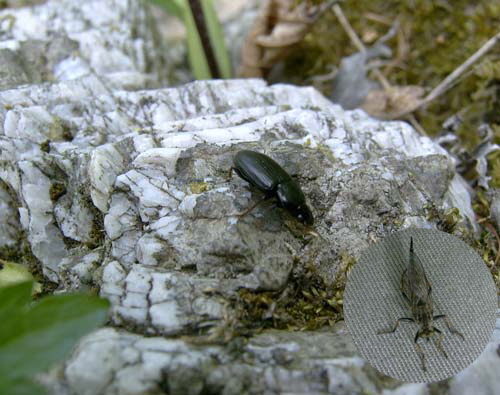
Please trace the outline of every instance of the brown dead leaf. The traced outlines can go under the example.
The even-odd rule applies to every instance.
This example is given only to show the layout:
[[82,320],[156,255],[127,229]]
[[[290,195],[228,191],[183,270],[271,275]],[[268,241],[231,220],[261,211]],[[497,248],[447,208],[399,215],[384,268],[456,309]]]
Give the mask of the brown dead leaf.
[[265,0],[261,4],[258,14],[243,46],[239,74],[243,77],[264,77],[275,63],[285,58],[304,37],[310,29],[313,24],[325,10],[329,8],[334,2],[330,1],[318,6],[311,5],[307,0],[297,5],[295,0]]
[[368,93],[361,107],[372,116],[383,119],[397,119],[403,114],[408,114],[418,108],[421,103],[424,90],[422,87],[409,85],[410,86],[394,86],[387,90],[373,90]]

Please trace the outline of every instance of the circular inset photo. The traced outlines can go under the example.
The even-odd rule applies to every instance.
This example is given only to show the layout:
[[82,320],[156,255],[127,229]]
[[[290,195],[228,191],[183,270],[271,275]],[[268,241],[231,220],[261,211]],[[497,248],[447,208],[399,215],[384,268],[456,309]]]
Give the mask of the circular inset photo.
[[481,257],[468,245],[452,235],[434,230],[411,228],[393,234],[369,247],[354,266],[349,277],[344,294],[344,312],[346,325],[360,354],[375,368],[385,374],[402,381],[413,382],[431,382],[445,379],[468,367],[485,349],[493,333],[498,309],[496,288],[492,277]]

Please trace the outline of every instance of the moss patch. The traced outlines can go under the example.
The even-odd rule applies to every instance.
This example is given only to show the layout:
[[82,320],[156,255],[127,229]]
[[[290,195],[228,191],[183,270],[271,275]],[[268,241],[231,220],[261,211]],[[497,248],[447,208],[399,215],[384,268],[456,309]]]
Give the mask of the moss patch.
[[314,330],[326,325],[332,326],[343,317],[343,288],[345,282],[340,281],[333,287],[327,286],[312,265],[305,265],[297,264],[286,286],[282,291],[269,292],[257,292],[246,289],[241,289],[237,298],[233,303],[233,307],[240,326],[247,329],[260,329],[269,328],[295,330]]

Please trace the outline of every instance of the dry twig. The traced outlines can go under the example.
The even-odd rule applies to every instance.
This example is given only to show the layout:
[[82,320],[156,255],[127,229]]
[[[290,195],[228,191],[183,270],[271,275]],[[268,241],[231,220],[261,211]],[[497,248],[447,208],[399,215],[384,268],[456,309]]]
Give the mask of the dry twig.
[[[366,51],[366,48],[353,29],[344,14],[341,7],[336,3],[332,8],[340,23],[348,35],[350,39],[359,51]],[[402,90],[395,88],[393,88],[379,69],[374,69],[375,76],[382,86],[388,97],[387,103],[391,103],[391,96],[396,96],[400,94]],[[426,135],[425,131],[417,121],[413,115],[411,115],[411,110],[407,115],[405,110],[405,114],[412,125],[421,135]],[[383,116],[379,114],[379,118],[387,118],[392,119],[400,117],[393,117],[392,114],[387,114]],[[391,28],[390,32],[386,34],[386,37],[391,37],[395,28]]]
[[433,100],[448,90],[448,89],[457,78],[462,74],[473,64],[477,61],[491,49],[493,48],[496,43],[500,40],[500,32],[491,38],[472,55],[462,64],[458,67],[450,74],[428,94],[426,98],[422,101],[422,105],[427,103]]

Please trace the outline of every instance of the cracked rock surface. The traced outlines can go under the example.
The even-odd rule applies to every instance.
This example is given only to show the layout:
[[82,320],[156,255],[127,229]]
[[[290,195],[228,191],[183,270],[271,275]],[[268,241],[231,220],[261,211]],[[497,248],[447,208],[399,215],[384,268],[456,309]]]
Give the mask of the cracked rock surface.
[[[375,374],[373,368],[366,368],[362,359],[355,355],[354,345],[347,339],[345,329],[340,328],[333,332],[314,332],[308,333],[271,331],[255,336],[245,345],[235,341],[228,347],[206,346],[202,349],[179,340],[159,338],[144,338],[140,336],[121,332],[111,328],[102,329],[83,339],[73,356],[66,364],[65,372],[69,385],[80,394],[95,394],[89,387],[89,383],[103,393],[124,393],[128,394],[165,392],[183,394],[216,393],[230,394],[295,393],[323,393],[350,394],[354,390],[364,393],[373,393],[377,388],[369,376]],[[81,365],[91,363],[96,352],[103,352],[113,356],[82,371]],[[338,349],[342,349],[342,354],[338,355]],[[214,364],[215,359],[220,363]]]
[[[13,24],[0,32],[0,55],[9,66],[0,77],[0,249],[27,244],[46,278],[63,290],[95,288],[112,303],[109,326],[86,336],[58,372],[43,379],[55,394],[210,394],[347,393],[427,394],[425,385],[389,387],[382,376],[360,358],[342,324],[315,333],[272,330],[243,337],[197,341],[197,335],[222,328],[234,319],[234,302],[242,289],[254,292],[283,290],[298,266],[311,265],[331,287],[343,272],[343,256],[358,257],[369,244],[396,230],[412,226],[443,228],[447,211],[457,207],[462,217],[454,229],[463,236],[475,232],[470,196],[464,181],[455,173],[453,160],[443,149],[402,122],[381,122],[360,111],[345,111],[312,89],[283,85],[268,86],[261,80],[198,81],[178,87],[158,88],[165,76],[145,4],[134,1],[93,1],[84,3],[66,0],[29,8],[1,11],[2,24]],[[291,215],[268,202],[242,217],[236,215],[263,196],[236,175],[228,177],[234,154],[241,149],[259,150],[272,157],[300,182],[315,217],[316,237],[309,235]],[[29,62],[27,45],[45,53],[38,67]],[[488,358],[494,358],[495,337]]]

